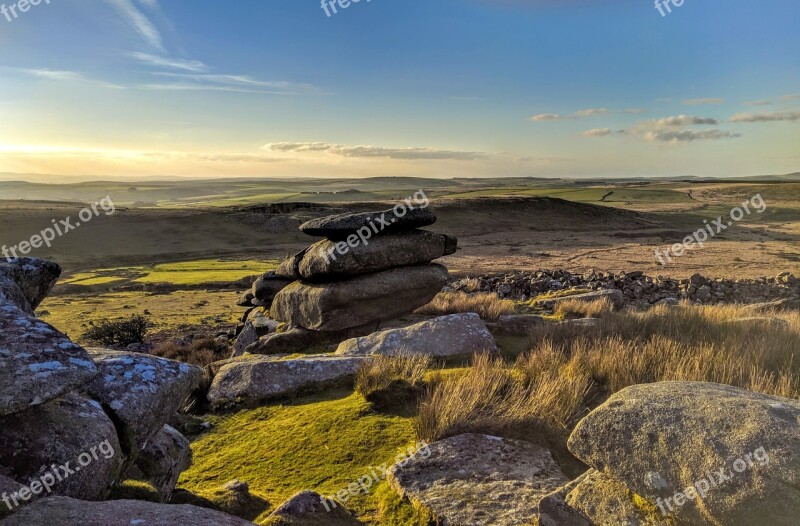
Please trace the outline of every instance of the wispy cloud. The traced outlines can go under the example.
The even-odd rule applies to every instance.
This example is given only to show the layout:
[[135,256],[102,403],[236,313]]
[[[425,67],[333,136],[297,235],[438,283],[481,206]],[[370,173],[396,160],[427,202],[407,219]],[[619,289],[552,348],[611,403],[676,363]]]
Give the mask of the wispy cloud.
[[800,112],[793,111],[791,112],[778,112],[738,113],[731,117],[730,121],[738,123],[775,122],[782,121],[796,121],[800,120]]
[[78,72],[65,70],[33,69],[23,68],[14,70],[34,77],[52,81],[68,83],[75,83],[105,88],[123,89],[123,86],[100,80],[89,78]]
[[[136,7],[132,0],[104,0],[114,7],[128,25],[150,46],[160,51],[164,52],[163,40],[159,31],[149,18]],[[157,2],[151,1],[150,6],[158,6]]]
[[693,125],[718,125],[719,121],[716,119],[708,117],[698,117],[681,114],[677,116],[672,116],[659,119],[653,121],[656,126],[679,126],[681,127]]
[[593,129],[582,132],[582,135],[589,137],[603,137],[612,135],[614,133],[612,129],[608,128],[596,128],[598,129]]
[[708,105],[723,104],[725,101],[725,99],[719,98],[697,98],[695,99],[684,99],[683,102],[684,105],[694,106],[701,105]]
[[458,151],[444,150],[429,148],[388,148],[376,146],[350,146],[320,142],[282,142],[263,145],[262,149],[275,152],[324,153],[346,157],[371,158],[387,158],[403,160],[450,160],[469,161],[487,158],[487,154],[480,152]]
[[739,138],[740,134],[717,129],[698,131],[689,129],[686,127],[705,125],[715,126],[721,123],[717,119],[706,117],[700,117],[684,115],[673,116],[639,122],[630,128],[616,131],[609,128],[599,128],[585,131],[581,134],[588,137],[608,137],[613,135],[634,137],[647,142],[664,142],[674,144],[706,140],[717,140],[729,138]]
[[652,130],[642,134],[642,139],[651,142],[655,141],[672,143],[672,144],[702,140],[716,140],[741,137],[741,134],[716,129],[704,131],[686,130]]
[[570,116],[565,116],[558,114],[539,114],[531,117],[530,119],[535,122],[556,121],[574,119],[574,117]]
[[637,114],[646,113],[647,111],[646,109],[640,108],[631,108],[624,110],[624,112],[622,113],[629,114]]
[[800,99],[800,93],[793,93],[795,94],[790,94],[784,95],[780,97],[780,100],[785,101]]
[[318,93],[316,88],[307,84],[282,81],[262,81],[246,75],[202,74],[156,72],[155,75],[175,80],[175,82],[169,82],[150,84],[143,86],[149,89],[180,90],[201,90],[224,91],[288,95]]
[[765,106],[770,105],[773,103],[771,101],[767,100],[763,99],[765,100],[759,100],[747,101],[743,102],[743,105],[748,106]]
[[609,113],[609,110],[606,108],[590,108],[588,109],[583,109],[575,112],[575,116],[582,117],[594,116],[599,115],[604,115]]
[[140,52],[131,52],[126,55],[145,64],[152,66],[194,72],[203,72],[208,71],[209,67],[200,61],[194,60],[186,60],[154,55]]

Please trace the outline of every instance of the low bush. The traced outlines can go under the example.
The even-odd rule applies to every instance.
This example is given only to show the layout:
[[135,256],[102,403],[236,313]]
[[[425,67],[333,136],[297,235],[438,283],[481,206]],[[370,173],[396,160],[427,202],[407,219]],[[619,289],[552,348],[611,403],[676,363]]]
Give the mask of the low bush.
[[231,351],[227,344],[218,342],[213,338],[198,339],[186,344],[180,344],[173,342],[164,342],[154,348],[150,353],[154,355],[198,366],[203,367],[217,361],[225,359],[230,357]]

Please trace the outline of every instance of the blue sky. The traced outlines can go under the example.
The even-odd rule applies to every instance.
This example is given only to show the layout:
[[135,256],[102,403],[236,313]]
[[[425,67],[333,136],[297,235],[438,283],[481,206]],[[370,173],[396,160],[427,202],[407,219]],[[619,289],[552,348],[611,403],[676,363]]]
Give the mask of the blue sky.
[[688,0],[663,17],[650,0],[362,0],[328,17],[317,0],[63,0],[43,2],[10,20],[0,14],[0,172],[55,174],[72,177],[173,175],[180,176],[356,177],[389,175],[442,177],[543,176],[577,177],[705,175],[730,176],[800,171],[800,43],[800,5],[790,0],[759,2]]

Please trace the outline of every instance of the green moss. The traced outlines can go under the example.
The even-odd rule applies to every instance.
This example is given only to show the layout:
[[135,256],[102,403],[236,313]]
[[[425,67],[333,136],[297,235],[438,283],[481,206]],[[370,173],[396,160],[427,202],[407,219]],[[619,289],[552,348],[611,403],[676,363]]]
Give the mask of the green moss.
[[[194,458],[192,467],[181,475],[179,487],[204,496],[228,481],[238,479],[248,483],[252,494],[266,500],[276,507],[299,491],[308,489],[331,496],[370,472],[371,467],[393,464],[396,456],[415,441],[410,417],[380,414],[373,411],[369,403],[349,390],[338,390],[319,396],[301,398],[287,404],[241,411],[230,415],[208,417],[214,427],[192,444]],[[373,486],[367,494],[361,493],[347,500],[346,507],[369,522],[382,505]],[[265,520],[268,513],[264,512],[257,520]]]
[[156,488],[146,482],[137,480],[129,479],[114,487],[109,498],[111,500],[140,500],[152,502],[160,502],[160,496]]

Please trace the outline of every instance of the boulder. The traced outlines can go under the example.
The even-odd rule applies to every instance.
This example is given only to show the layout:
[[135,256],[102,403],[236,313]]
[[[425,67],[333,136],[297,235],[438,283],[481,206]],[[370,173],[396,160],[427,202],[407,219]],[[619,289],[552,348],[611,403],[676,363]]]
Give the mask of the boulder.
[[410,312],[428,303],[446,284],[448,276],[447,270],[442,266],[434,264],[422,266],[401,267],[336,283],[318,284],[308,284],[296,282],[281,291],[274,300],[271,313],[277,319],[297,327],[321,331],[335,331],[359,326],[378,321],[388,320]]
[[270,334],[245,348],[245,353],[267,355],[324,352],[332,350],[343,341],[372,333],[379,328],[379,323],[374,322],[369,324],[338,331],[314,331],[301,328],[295,328],[287,331]]
[[15,413],[59,397],[96,377],[97,370],[88,353],[50,325],[31,316],[19,309],[16,305],[0,303],[0,416]]
[[277,508],[268,518],[268,524],[276,526],[305,526],[315,524],[330,526],[358,526],[363,524],[345,509],[337,506],[333,508],[317,493],[310,491],[303,491],[298,493]]
[[225,526],[253,526],[251,522],[220,512],[189,505],[169,505],[133,500],[116,500],[104,502],[88,502],[65,497],[51,497],[39,501],[24,508],[19,512],[0,522],[1,526],[45,526],[68,525],[93,526],[163,526],[192,525]]
[[388,235],[379,236],[351,246],[344,242],[326,240],[316,243],[307,249],[299,263],[298,272],[303,280],[315,282],[334,280],[377,272],[398,267],[426,264],[445,255],[453,254],[456,250],[457,241],[454,237],[421,230],[414,230]]
[[275,271],[270,271],[258,278],[254,283],[252,289],[253,299],[251,303],[256,306],[269,307],[278,292],[293,282],[295,279],[288,279],[278,276]]
[[28,313],[33,315],[33,310],[37,308],[53,288],[61,273],[61,268],[58,264],[48,261],[34,258],[24,257],[9,261],[0,259],[0,281],[5,277],[16,283],[31,309]]
[[386,474],[392,488],[415,505],[427,510],[444,525],[456,525],[517,526],[531,523],[537,515],[537,505],[541,498],[567,483],[568,479],[560,470],[547,450],[527,442],[475,434],[464,434],[429,444],[429,455],[416,454],[404,463],[393,465]]
[[435,214],[427,208],[406,209],[405,215],[401,217],[392,209],[383,211],[359,213],[352,213],[329,216],[311,220],[301,225],[300,230],[304,233],[311,236],[325,237],[332,240],[342,240],[355,233],[360,229],[365,227],[369,229],[372,235],[380,235],[432,225],[436,220]]
[[495,328],[498,332],[509,335],[522,336],[526,336],[537,327],[542,326],[545,322],[543,316],[523,314],[513,314],[511,315],[501,315],[495,324]]
[[282,261],[275,272],[277,277],[291,281],[299,280],[301,277],[299,271],[300,262],[301,262],[307,250],[305,249]]
[[207,396],[212,408],[216,410],[242,405],[247,406],[255,406],[269,400],[286,396],[304,390],[336,384],[351,385],[357,370],[364,363],[365,357],[342,357],[327,355],[311,355],[303,358],[279,359],[266,356],[246,356],[229,360],[217,371]]
[[0,519],[10,514],[14,511],[18,509],[18,507],[11,498],[12,495],[19,495],[19,491],[24,489],[24,487],[16,481],[10,478],[0,474],[0,499]]
[[92,349],[91,354],[100,372],[99,376],[85,387],[86,392],[101,403],[112,416],[119,427],[121,443],[127,454],[134,456],[136,452],[144,448],[151,437],[161,430],[164,424],[183,404],[202,379],[202,370],[184,363],[139,353],[119,352],[102,349]]
[[[117,438],[117,433],[114,424],[98,403],[75,394],[69,395],[12,415],[0,417],[0,463],[7,471],[6,475],[30,486],[36,481],[50,480],[51,493],[89,500],[104,499],[121,473],[124,455]],[[40,487],[39,497],[49,493]]]
[[795,525],[800,508],[800,402],[717,384],[690,382],[663,382],[630,387],[619,392],[578,423],[568,442],[569,450],[582,461],[608,476],[624,483],[633,492],[649,499],[681,520],[697,524],[711,523],[733,526],[758,524]]
[[674,523],[662,514],[655,505],[634,494],[622,483],[608,477],[597,471],[592,469],[582,475],[577,479],[539,501],[539,526],[582,526],[605,525],[647,526],[670,526]]
[[181,473],[190,467],[192,459],[192,453],[189,442],[180,432],[168,425],[164,425],[161,431],[148,441],[144,449],[140,451],[133,466],[128,471],[125,478],[146,481],[156,489],[162,502],[168,502],[174,490]]
[[425,321],[403,328],[382,331],[366,336],[345,341],[339,345],[336,355],[367,355],[400,356],[423,355],[441,357],[480,353],[498,353],[495,340],[477,313],[463,313],[444,316]]
[[281,323],[262,316],[245,322],[245,325],[235,342],[233,346],[233,352],[232,356],[239,356],[245,353],[247,347],[259,341],[260,338],[267,335],[276,330]]

